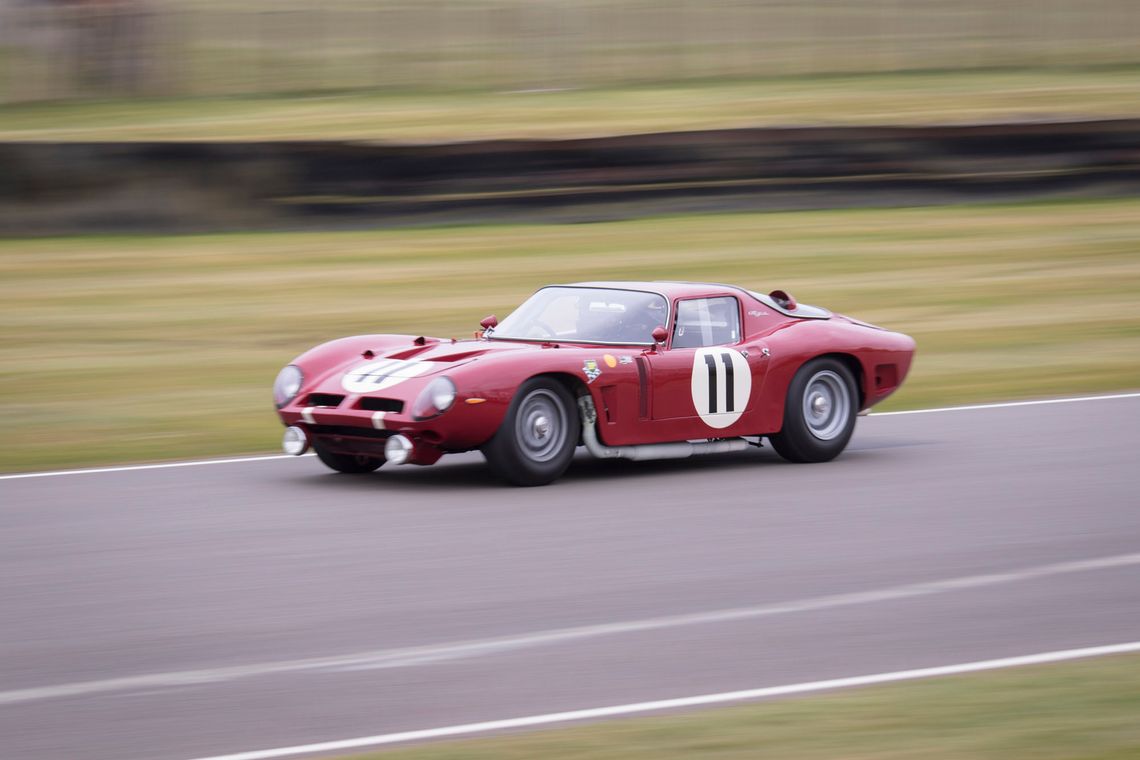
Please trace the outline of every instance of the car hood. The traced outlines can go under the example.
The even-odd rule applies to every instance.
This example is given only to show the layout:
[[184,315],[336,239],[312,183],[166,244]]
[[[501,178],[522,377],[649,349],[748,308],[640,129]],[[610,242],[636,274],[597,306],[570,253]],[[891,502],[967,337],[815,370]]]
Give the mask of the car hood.
[[484,358],[539,351],[550,350],[551,344],[509,341],[471,340],[458,341],[416,338],[395,346],[359,349],[330,366],[312,386],[311,392],[322,394],[349,394],[366,395],[399,393],[398,386],[414,378],[426,378]]

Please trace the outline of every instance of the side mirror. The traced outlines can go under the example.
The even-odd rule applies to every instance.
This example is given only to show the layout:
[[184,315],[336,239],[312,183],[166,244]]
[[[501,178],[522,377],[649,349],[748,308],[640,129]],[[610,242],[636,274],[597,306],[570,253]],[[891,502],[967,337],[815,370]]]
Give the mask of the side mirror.
[[497,326],[498,322],[496,315],[490,315],[480,320],[480,326],[486,329],[491,329]]
[[668,332],[664,326],[658,325],[653,330],[651,334],[653,341],[657,344],[662,344],[668,339]]

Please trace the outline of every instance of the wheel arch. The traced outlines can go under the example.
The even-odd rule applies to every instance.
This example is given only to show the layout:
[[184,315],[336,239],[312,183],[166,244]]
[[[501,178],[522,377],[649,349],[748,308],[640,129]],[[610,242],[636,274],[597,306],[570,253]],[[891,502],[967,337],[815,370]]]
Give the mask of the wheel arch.
[[830,352],[811,357],[800,365],[801,367],[812,361],[822,358],[833,359],[843,364],[851,373],[855,380],[858,397],[858,409],[863,410],[867,398],[865,369],[861,361],[855,355],[841,352]]
[[[584,396],[594,397],[589,386],[578,377],[568,372],[552,371],[534,374],[530,379],[539,378],[546,378],[558,383],[564,387],[575,401]],[[594,403],[600,408],[602,403],[600,398],[593,398]],[[577,405],[570,413],[577,415],[578,411]],[[577,445],[581,445],[580,439]]]
[[[818,462],[829,461],[839,455],[846,447],[854,430],[856,415],[865,402],[865,375],[862,363],[857,356],[848,353],[835,351],[816,354],[796,366],[786,391],[782,411],[782,421],[779,431],[767,436],[774,449],[783,458],[792,462]],[[829,422],[826,436],[816,434],[810,430],[810,424],[800,406],[790,406],[793,389],[800,393],[806,393],[810,378],[804,371],[814,363],[816,374],[820,371],[819,362],[830,362],[844,367],[854,378],[857,401],[843,427],[832,431]],[[805,395],[796,397],[807,400]]]
[[[480,448],[491,467],[500,477],[515,485],[531,486],[548,484],[561,475],[569,465],[575,449],[580,443],[580,418],[575,400],[579,393],[574,376],[561,372],[541,372],[528,377],[520,383],[513,397],[506,416],[495,435]],[[547,456],[546,445],[539,441],[543,456],[539,459],[531,455],[536,447],[531,447],[531,453],[526,452],[527,445],[516,434],[515,423],[519,402],[527,397],[518,393],[520,389],[539,381],[528,393],[533,394],[544,385],[560,396],[563,391],[569,399],[560,399],[561,404],[569,403],[565,423],[568,427],[566,435],[553,450],[553,456]],[[544,431],[539,437],[546,436]]]
[[551,371],[538,373],[527,378],[528,381],[537,378],[547,378],[559,383],[569,392],[572,397],[576,399],[585,395],[592,395],[587,385],[578,377],[570,373],[558,371]]

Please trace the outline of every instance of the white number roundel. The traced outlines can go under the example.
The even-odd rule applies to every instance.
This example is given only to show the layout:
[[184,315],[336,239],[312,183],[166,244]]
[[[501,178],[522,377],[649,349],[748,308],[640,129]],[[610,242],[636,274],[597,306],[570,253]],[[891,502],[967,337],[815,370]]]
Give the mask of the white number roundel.
[[365,393],[381,391],[393,386],[409,378],[414,377],[430,370],[433,366],[426,362],[416,362],[390,359],[370,362],[356,367],[343,375],[341,382],[343,388],[352,393]]
[[728,427],[740,418],[748,403],[752,384],[752,375],[746,359],[738,350],[721,347],[699,348],[695,354],[691,379],[691,392],[694,405],[699,416],[708,426],[719,429]]

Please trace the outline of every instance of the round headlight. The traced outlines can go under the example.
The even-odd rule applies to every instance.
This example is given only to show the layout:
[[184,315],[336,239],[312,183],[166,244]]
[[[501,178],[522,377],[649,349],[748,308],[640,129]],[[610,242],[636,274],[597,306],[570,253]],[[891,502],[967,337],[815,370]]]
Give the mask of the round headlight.
[[446,411],[453,404],[456,394],[456,388],[453,382],[449,379],[445,377],[441,377],[431,383],[431,398],[433,406],[441,412]]
[[431,381],[421,392],[413,405],[412,410],[413,417],[417,419],[427,419],[443,413],[453,404],[456,396],[456,388],[453,382],[447,377],[440,377]]
[[301,370],[293,365],[288,365],[280,371],[274,383],[274,401],[277,407],[281,407],[293,400],[301,389],[303,378]]

